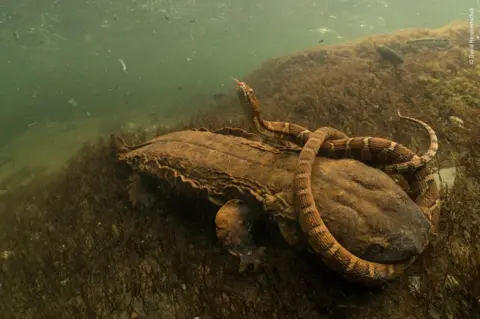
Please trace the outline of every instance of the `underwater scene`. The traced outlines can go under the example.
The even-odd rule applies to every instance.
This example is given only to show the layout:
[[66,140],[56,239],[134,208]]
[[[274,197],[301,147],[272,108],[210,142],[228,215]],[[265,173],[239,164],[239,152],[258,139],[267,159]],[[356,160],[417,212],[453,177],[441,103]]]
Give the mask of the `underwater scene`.
[[0,9],[0,318],[115,318],[128,319],[305,318],[416,318],[449,319],[480,318],[480,61],[480,0],[308,0],[114,0],[1,0]]

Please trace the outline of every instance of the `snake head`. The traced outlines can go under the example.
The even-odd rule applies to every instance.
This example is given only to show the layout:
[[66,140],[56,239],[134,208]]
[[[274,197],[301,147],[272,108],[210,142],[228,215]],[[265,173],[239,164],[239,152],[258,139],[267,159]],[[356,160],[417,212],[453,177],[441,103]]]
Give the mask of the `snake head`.
[[250,119],[259,114],[259,103],[253,89],[244,82],[240,81],[234,77],[233,79],[237,84],[236,91],[242,107],[248,118]]

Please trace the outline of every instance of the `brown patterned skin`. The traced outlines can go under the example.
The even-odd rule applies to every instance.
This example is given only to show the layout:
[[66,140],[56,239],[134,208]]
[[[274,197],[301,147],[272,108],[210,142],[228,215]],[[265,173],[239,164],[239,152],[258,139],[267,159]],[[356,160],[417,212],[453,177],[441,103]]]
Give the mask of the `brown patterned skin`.
[[310,179],[311,167],[318,153],[333,158],[352,157],[362,161],[386,164],[394,162],[381,168],[388,173],[401,173],[416,187],[412,195],[426,217],[435,227],[438,219],[440,202],[438,188],[426,164],[434,157],[438,149],[438,144],[435,132],[425,123],[413,118],[398,116],[422,125],[429,133],[431,145],[427,153],[421,157],[418,156],[405,147],[392,141],[379,138],[369,137],[348,138],[340,131],[327,127],[322,128],[313,133],[302,127],[291,123],[265,121],[260,116],[259,103],[252,89],[243,82],[236,80],[237,84],[237,93],[244,111],[249,119],[254,130],[265,136],[286,140],[303,147],[299,157],[299,164],[294,183],[299,213],[299,222],[314,251],[323,257],[324,262],[340,272],[348,279],[371,284],[376,284],[391,280],[401,275],[404,271],[415,259],[405,263],[391,264],[383,264],[371,262],[359,258],[343,247],[329,231],[324,223],[316,206],[311,190],[312,185]]
[[[406,268],[414,261],[416,256],[407,262],[392,264],[377,263],[357,257],[339,243],[331,233],[323,221],[312,194],[311,187],[311,178],[312,166],[322,143],[328,139],[334,139],[338,136],[327,128],[321,128],[312,134],[299,155],[298,167],[294,182],[294,186],[297,199],[297,206],[299,210],[299,221],[303,231],[308,236],[308,240],[314,251],[322,256],[325,263],[342,274],[346,278],[353,281],[363,282],[369,284],[379,284],[394,279],[403,274]],[[416,199],[425,216],[431,221],[433,214],[438,215],[439,206],[438,193],[435,182],[429,173],[427,168],[423,167],[413,177],[422,190]]]
[[[434,131],[431,127],[422,121],[414,118],[402,116],[399,111],[399,116],[404,119],[417,123],[427,130],[430,138],[430,146],[428,151],[422,156],[417,155],[404,146],[393,141],[377,137],[361,137],[349,138],[341,132],[337,131],[335,139],[324,143],[321,147],[319,155],[334,158],[354,158],[368,164],[374,164],[380,169],[388,173],[397,173],[410,172],[422,167],[432,160],[438,150],[438,140]],[[245,115],[253,130],[260,135],[290,142],[302,147],[313,133],[306,128],[299,125],[285,122],[277,122],[267,121],[261,118],[260,105],[253,89],[249,87],[246,83],[234,79],[237,84],[237,95]]]
[[[188,198],[208,199],[220,207],[216,217],[217,236],[231,254],[240,257],[240,272],[251,266],[258,269],[261,264],[265,248],[255,246],[249,231],[253,222],[263,216],[274,219],[287,242],[295,247],[306,249],[310,246],[302,234],[294,204],[293,180],[297,164],[298,152],[276,148],[257,141],[258,137],[239,129],[225,128],[214,133],[202,130],[177,132],[158,137],[140,145],[128,146],[118,137],[112,138],[118,150],[118,158],[129,165],[133,172],[128,189],[133,203],[149,201],[147,196],[142,196],[144,183],[154,176],[156,190],[163,193],[172,191]],[[317,204],[328,208],[323,218],[334,236],[350,251],[366,259],[377,262],[402,262],[420,254],[427,242],[430,224],[418,207],[390,177],[382,172],[351,159],[334,160],[325,158],[319,158],[313,166],[312,181],[312,193]]]

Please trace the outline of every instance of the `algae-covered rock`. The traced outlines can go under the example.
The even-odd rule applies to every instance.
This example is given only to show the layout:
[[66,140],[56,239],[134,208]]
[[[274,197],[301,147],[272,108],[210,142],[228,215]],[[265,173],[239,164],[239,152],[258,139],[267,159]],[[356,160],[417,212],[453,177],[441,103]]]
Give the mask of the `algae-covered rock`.
[[[428,147],[428,136],[419,127],[400,121],[396,115],[397,108],[404,114],[422,119],[434,128],[440,139],[439,162],[441,167],[452,165],[451,155],[465,148],[467,143],[464,133],[471,131],[478,123],[480,116],[480,63],[471,66],[468,58],[469,52],[468,23],[456,22],[438,29],[414,28],[334,45],[323,45],[289,55],[268,60],[243,78],[255,91],[261,103],[261,109],[266,119],[290,121],[303,125],[312,130],[322,126],[332,126],[354,136],[365,135],[381,136],[394,139],[420,152]],[[201,125],[209,127],[220,127],[224,117],[232,118],[232,113],[238,114],[231,126],[245,126],[240,108],[234,99],[228,100],[229,106],[224,105],[213,111],[210,122],[203,119]],[[463,119],[465,131],[459,131],[459,126],[448,119],[453,116]],[[386,55],[393,57],[393,63],[379,55],[378,48],[388,48]]]

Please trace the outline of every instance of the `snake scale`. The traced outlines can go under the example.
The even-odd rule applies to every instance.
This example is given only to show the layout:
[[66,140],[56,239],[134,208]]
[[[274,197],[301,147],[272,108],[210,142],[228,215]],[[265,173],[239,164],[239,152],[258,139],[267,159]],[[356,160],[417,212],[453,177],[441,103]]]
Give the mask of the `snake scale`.
[[412,196],[428,220],[433,223],[433,229],[440,209],[439,191],[432,174],[426,165],[435,156],[438,149],[438,141],[434,130],[425,123],[420,120],[398,114],[402,118],[419,124],[427,130],[430,138],[430,148],[423,156],[419,156],[406,147],[393,141],[376,137],[361,137],[349,138],[342,132],[330,127],[323,127],[313,132],[301,126],[285,122],[273,122],[262,119],[260,111],[260,104],[253,90],[246,83],[234,79],[237,84],[237,95],[247,119],[254,131],[263,136],[291,142],[303,148],[299,155],[297,170],[294,181],[294,187],[296,195],[296,208],[299,212],[299,222],[303,232],[307,235],[309,243],[315,252],[319,254],[327,265],[341,273],[346,279],[371,284],[376,284],[391,280],[403,274],[406,268],[413,262],[414,258],[406,263],[392,264],[381,264],[362,259],[354,255],[346,249],[335,239],[326,226],[316,205],[311,190],[311,180],[312,166],[318,153],[324,156],[332,158],[342,158],[347,157],[356,159],[366,163],[382,164],[379,168],[389,174],[401,174],[412,183]]

